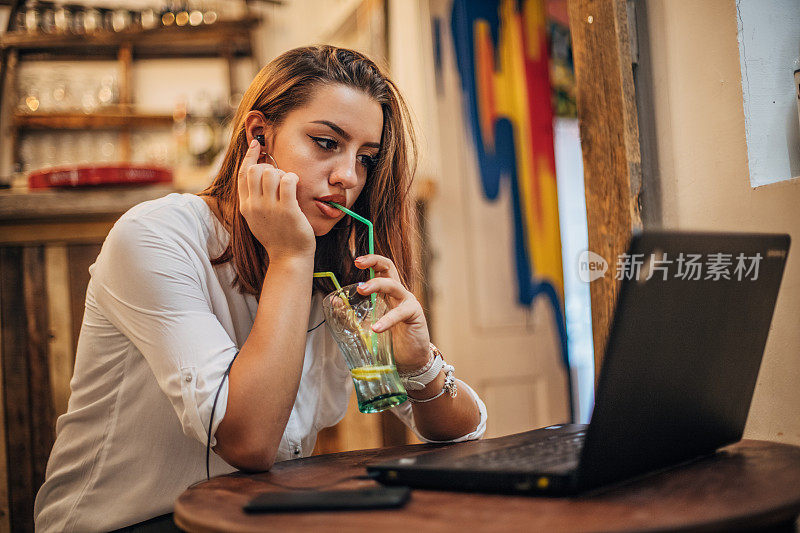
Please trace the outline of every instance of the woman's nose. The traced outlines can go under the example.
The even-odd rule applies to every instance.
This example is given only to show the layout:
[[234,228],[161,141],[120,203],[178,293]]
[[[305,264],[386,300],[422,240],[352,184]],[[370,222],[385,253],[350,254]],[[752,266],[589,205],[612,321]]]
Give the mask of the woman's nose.
[[333,169],[330,180],[331,184],[339,184],[346,189],[354,187],[357,185],[358,181],[356,170],[356,166],[358,163],[355,157],[352,158],[349,157],[345,158]]

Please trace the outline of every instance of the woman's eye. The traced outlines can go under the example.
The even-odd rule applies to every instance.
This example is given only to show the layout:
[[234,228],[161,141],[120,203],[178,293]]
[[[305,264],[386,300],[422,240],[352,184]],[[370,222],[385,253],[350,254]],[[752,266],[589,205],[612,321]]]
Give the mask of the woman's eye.
[[373,156],[366,155],[362,155],[358,157],[361,158],[361,163],[368,171],[372,171],[376,167],[377,163],[377,157]]
[[[321,137],[317,137],[309,135],[309,138],[321,148],[327,151],[335,150],[339,145],[338,141],[329,138]],[[361,164],[365,167],[368,172],[372,171],[377,166],[378,156],[364,155],[357,156],[359,159]]]
[[334,149],[338,146],[338,142],[335,140],[327,138],[317,137],[310,136],[312,140],[318,144],[322,148],[326,150],[330,150]]

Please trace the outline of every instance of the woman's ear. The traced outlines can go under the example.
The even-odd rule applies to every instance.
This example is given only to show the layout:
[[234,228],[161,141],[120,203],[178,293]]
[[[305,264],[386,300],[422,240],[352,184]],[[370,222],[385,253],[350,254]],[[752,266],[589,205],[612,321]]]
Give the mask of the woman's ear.
[[259,162],[263,162],[267,154],[271,153],[272,149],[271,128],[267,122],[263,113],[256,110],[252,110],[245,116],[245,133],[248,146],[256,138],[261,146],[261,153],[259,158]]

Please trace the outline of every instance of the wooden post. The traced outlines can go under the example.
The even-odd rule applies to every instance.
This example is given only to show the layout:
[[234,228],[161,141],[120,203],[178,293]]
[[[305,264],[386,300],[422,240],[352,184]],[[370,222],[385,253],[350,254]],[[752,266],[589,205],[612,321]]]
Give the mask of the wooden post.
[[35,452],[32,448],[33,440],[29,371],[29,329],[26,299],[25,261],[23,247],[0,247],[0,320],[2,324],[3,403],[5,423],[6,466],[8,507],[7,515],[12,531],[32,531],[34,498],[36,489],[34,485],[34,460]]
[[[47,461],[55,439],[55,418],[53,410],[48,361],[49,330],[45,270],[45,257],[43,245],[24,246],[22,254],[24,309],[27,324],[27,347],[28,383],[30,406],[30,425],[32,472],[32,490],[31,499],[35,498],[36,493],[44,481]],[[24,517],[26,522],[33,517]],[[9,364],[19,364],[10,360]],[[18,522],[20,516],[13,521]]]
[[615,280],[617,256],[625,251],[633,229],[640,228],[639,195],[641,187],[641,161],[626,5],[625,0],[568,0],[568,4],[576,79],[577,103],[583,154],[589,249],[605,258],[610,266],[604,277],[592,282],[590,287],[596,376],[600,368],[620,284]]
[[[13,122],[13,117],[19,101],[11,95],[16,95],[16,79],[19,59],[18,52],[12,49],[7,52],[4,65],[2,65],[4,72],[0,79],[2,83],[0,90],[0,126],[10,145],[9,155],[11,159],[0,169],[0,175],[14,175],[17,171],[16,162],[20,161],[20,132]],[[2,154],[0,158],[5,158]]]

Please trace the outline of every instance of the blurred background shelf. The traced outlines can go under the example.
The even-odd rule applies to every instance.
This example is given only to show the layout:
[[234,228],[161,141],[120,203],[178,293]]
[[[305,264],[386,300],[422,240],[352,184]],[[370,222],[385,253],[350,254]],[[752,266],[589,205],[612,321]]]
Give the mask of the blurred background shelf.
[[[174,191],[174,187],[161,185],[131,187],[123,186],[98,189],[82,189],[70,190],[46,189],[33,192],[9,191],[0,191],[0,222],[22,220],[49,219],[67,217],[94,217],[121,213],[140,202],[163,196]],[[4,235],[3,240],[9,237]]]
[[138,113],[125,106],[116,106],[109,109],[91,113],[73,112],[15,113],[13,117],[13,126],[18,129],[27,129],[34,130],[38,129],[47,130],[58,129],[69,130],[106,129],[138,127],[156,127],[171,126],[174,120],[172,115]]
[[240,20],[222,21],[206,26],[161,27],[147,30],[131,30],[119,32],[100,32],[84,35],[56,34],[31,34],[20,32],[11,32],[0,38],[0,48],[13,51],[28,60],[53,60],[116,59],[120,48],[129,46],[137,59],[228,56],[235,57],[249,57],[252,53],[250,31],[260,24],[259,17],[251,16]]
[[[224,142],[226,122],[240,97],[238,76],[242,71],[242,59],[256,70],[254,35],[263,19],[246,7],[239,16],[206,24],[160,26],[147,29],[134,25],[118,31],[102,30],[87,34],[30,32],[10,24],[9,31],[0,36],[0,78],[2,82],[0,127],[7,135],[5,162],[0,173],[6,186],[25,187],[26,174],[39,169],[96,162],[148,163],[172,167],[176,170],[176,187],[185,190],[200,190],[202,183],[190,184],[177,176],[207,179],[210,164]],[[171,87],[153,86],[160,79],[170,78],[170,73],[155,65],[184,60],[216,62],[219,67],[209,71],[220,86],[227,85],[219,94],[197,99],[197,78],[184,80],[186,98]],[[86,75],[74,79],[64,77],[64,69],[78,64],[85,65]],[[162,95],[155,100],[142,95],[155,92]],[[164,108],[163,102],[171,102],[172,109]]]

